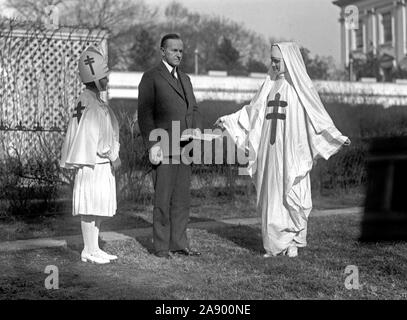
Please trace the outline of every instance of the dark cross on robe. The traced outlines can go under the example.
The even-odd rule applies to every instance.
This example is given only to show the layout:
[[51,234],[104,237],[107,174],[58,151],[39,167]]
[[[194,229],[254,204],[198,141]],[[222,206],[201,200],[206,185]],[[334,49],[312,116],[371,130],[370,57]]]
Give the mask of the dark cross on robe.
[[275,142],[276,137],[277,119],[284,120],[285,120],[287,115],[278,113],[278,108],[281,107],[287,107],[287,102],[285,101],[280,101],[281,96],[278,92],[275,96],[275,100],[269,101],[267,106],[269,107],[273,107],[273,112],[269,114],[266,115],[266,119],[270,120],[272,121],[271,126],[271,132],[270,143],[272,146]]
[[86,109],[84,108],[86,107],[82,106],[81,102],[79,101],[76,108],[74,110],[77,112],[72,116],[77,118],[78,124],[79,124],[82,114],[82,110]]
[[95,61],[94,58],[92,58],[88,56],[87,57],[86,61],[85,59],[84,61],[85,65],[89,65],[90,69],[92,73],[92,75],[96,75],[95,74],[92,64],[96,62]]

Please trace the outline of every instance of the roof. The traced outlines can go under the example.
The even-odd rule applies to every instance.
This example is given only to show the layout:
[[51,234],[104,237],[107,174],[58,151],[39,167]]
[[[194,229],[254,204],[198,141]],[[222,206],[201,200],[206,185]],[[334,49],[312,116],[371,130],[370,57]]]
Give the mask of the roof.
[[336,0],[332,2],[334,3],[332,4],[338,5],[336,6],[342,7],[353,4],[355,4],[361,0]]

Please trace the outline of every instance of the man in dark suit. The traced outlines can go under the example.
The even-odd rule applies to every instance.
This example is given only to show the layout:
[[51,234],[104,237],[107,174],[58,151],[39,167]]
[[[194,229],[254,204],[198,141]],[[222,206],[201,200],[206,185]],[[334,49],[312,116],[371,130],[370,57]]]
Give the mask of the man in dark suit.
[[[177,34],[166,34],[161,41],[161,52],[162,60],[159,65],[145,72],[139,85],[138,106],[138,121],[144,143],[149,152],[150,160],[153,164],[153,181],[155,190],[153,216],[153,237],[155,253],[158,257],[170,258],[170,253],[188,255],[200,255],[200,253],[189,248],[186,232],[189,217],[190,197],[191,166],[181,162],[181,153],[187,142],[181,142],[177,131],[181,133],[186,129],[201,128],[201,121],[190,78],[178,69],[183,56],[183,42]],[[150,138],[150,133],[156,129],[161,129],[168,133],[170,146],[165,138],[158,143]],[[176,145],[170,145],[173,139]]]

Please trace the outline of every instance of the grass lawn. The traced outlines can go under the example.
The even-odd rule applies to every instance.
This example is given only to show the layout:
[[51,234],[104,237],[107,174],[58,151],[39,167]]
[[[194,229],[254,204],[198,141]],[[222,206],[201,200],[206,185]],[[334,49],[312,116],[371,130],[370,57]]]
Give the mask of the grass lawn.
[[[22,215],[16,218],[0,220],[0,241],[9,241],[36,238],[43,238],[81,234],[79,218],[71,215],[72,210],[70,201],[64,201],[59,207],[56,213],[39,213],[27,215]],[[192,190],[191,218],[191,222],[206,220],[215,220],[231,218],[238,218],[257,217],[255,199],[255,195],[249,196],[242,196],[238,194],[233,198],[225,195],[223,188],[213,188],[208,191],[196,190]],[[141,205],[134,202],[127,201],[119,204],[119,208],[116,215],[102,224],[102,231],[107,231],[150,227],[152,219],[152,205]],[[339,194],[332,192],[326,192],[321,195],[314,193],[313,197],[314,209],[331,209],[347,207],[362,206],[364,199],[363,193],[359,191],[353,192]]]
[[[107,243],[105,249],[120,256],[117,262],[104,266],[87,264],[80,261],[80,248],[32,250],[13,253],[0,253],[0,299],[207,299],[344,299],[407,299],[407,243],[362,244],[358,242],[360,215],[337,215],[328,217],[311,217],[309,223],[308,246],[299,251],[299,257],[293,259],[284,256],[266,259],[261,256],[263,252],[259,226],[225,226],[214,229],[188,229],[192,248],[200,249],[202,257],[176,257],[170,260],[159,259],[150,253],[152,245],[150,236],[125,241]],[[47,265],[56,265],[59,270],[59,290],[48,290],[44,289],[44,281],[47,276],[44,272]],[[345,286],[345,268],[349,265],[358,266],[360,286],[358,290],[348,290]]]

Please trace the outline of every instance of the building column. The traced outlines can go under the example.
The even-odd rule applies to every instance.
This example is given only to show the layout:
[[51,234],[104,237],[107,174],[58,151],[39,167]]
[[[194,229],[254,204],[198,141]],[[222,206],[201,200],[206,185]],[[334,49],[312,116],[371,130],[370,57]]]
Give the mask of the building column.
[[398,62],[402,60],[406,56],[407,52],[406,43],[406,26],[407,22],[406,17],[406,0],[396,0],[395,3],[395,45],[396,61]]
[[349,38],[348,34],[348,30],[346,25],[345,18],[344,7],[343,9],[342,7],[339,21],[340,23],[341,44],[341,66],[346,69],[349,63],[349,43],[348,38]]
[[378,14],[375,10],[374,17],[374,18],[376,22],[375,27],[376,37],[376,41],[377,53],[379,53],[379,48],[381,44],[381,42],[380,35],[381,37],[380,30],[381,26],[380,25],[381,22],[379,12]]
[[367,52],[369,52],[373,51],[373,54],[377,54],[378,42],[379,42],[378,38],[377,25],[377,17],[376,17],[374,8],[367,10],[367,25],[366,29],[367,41]]

